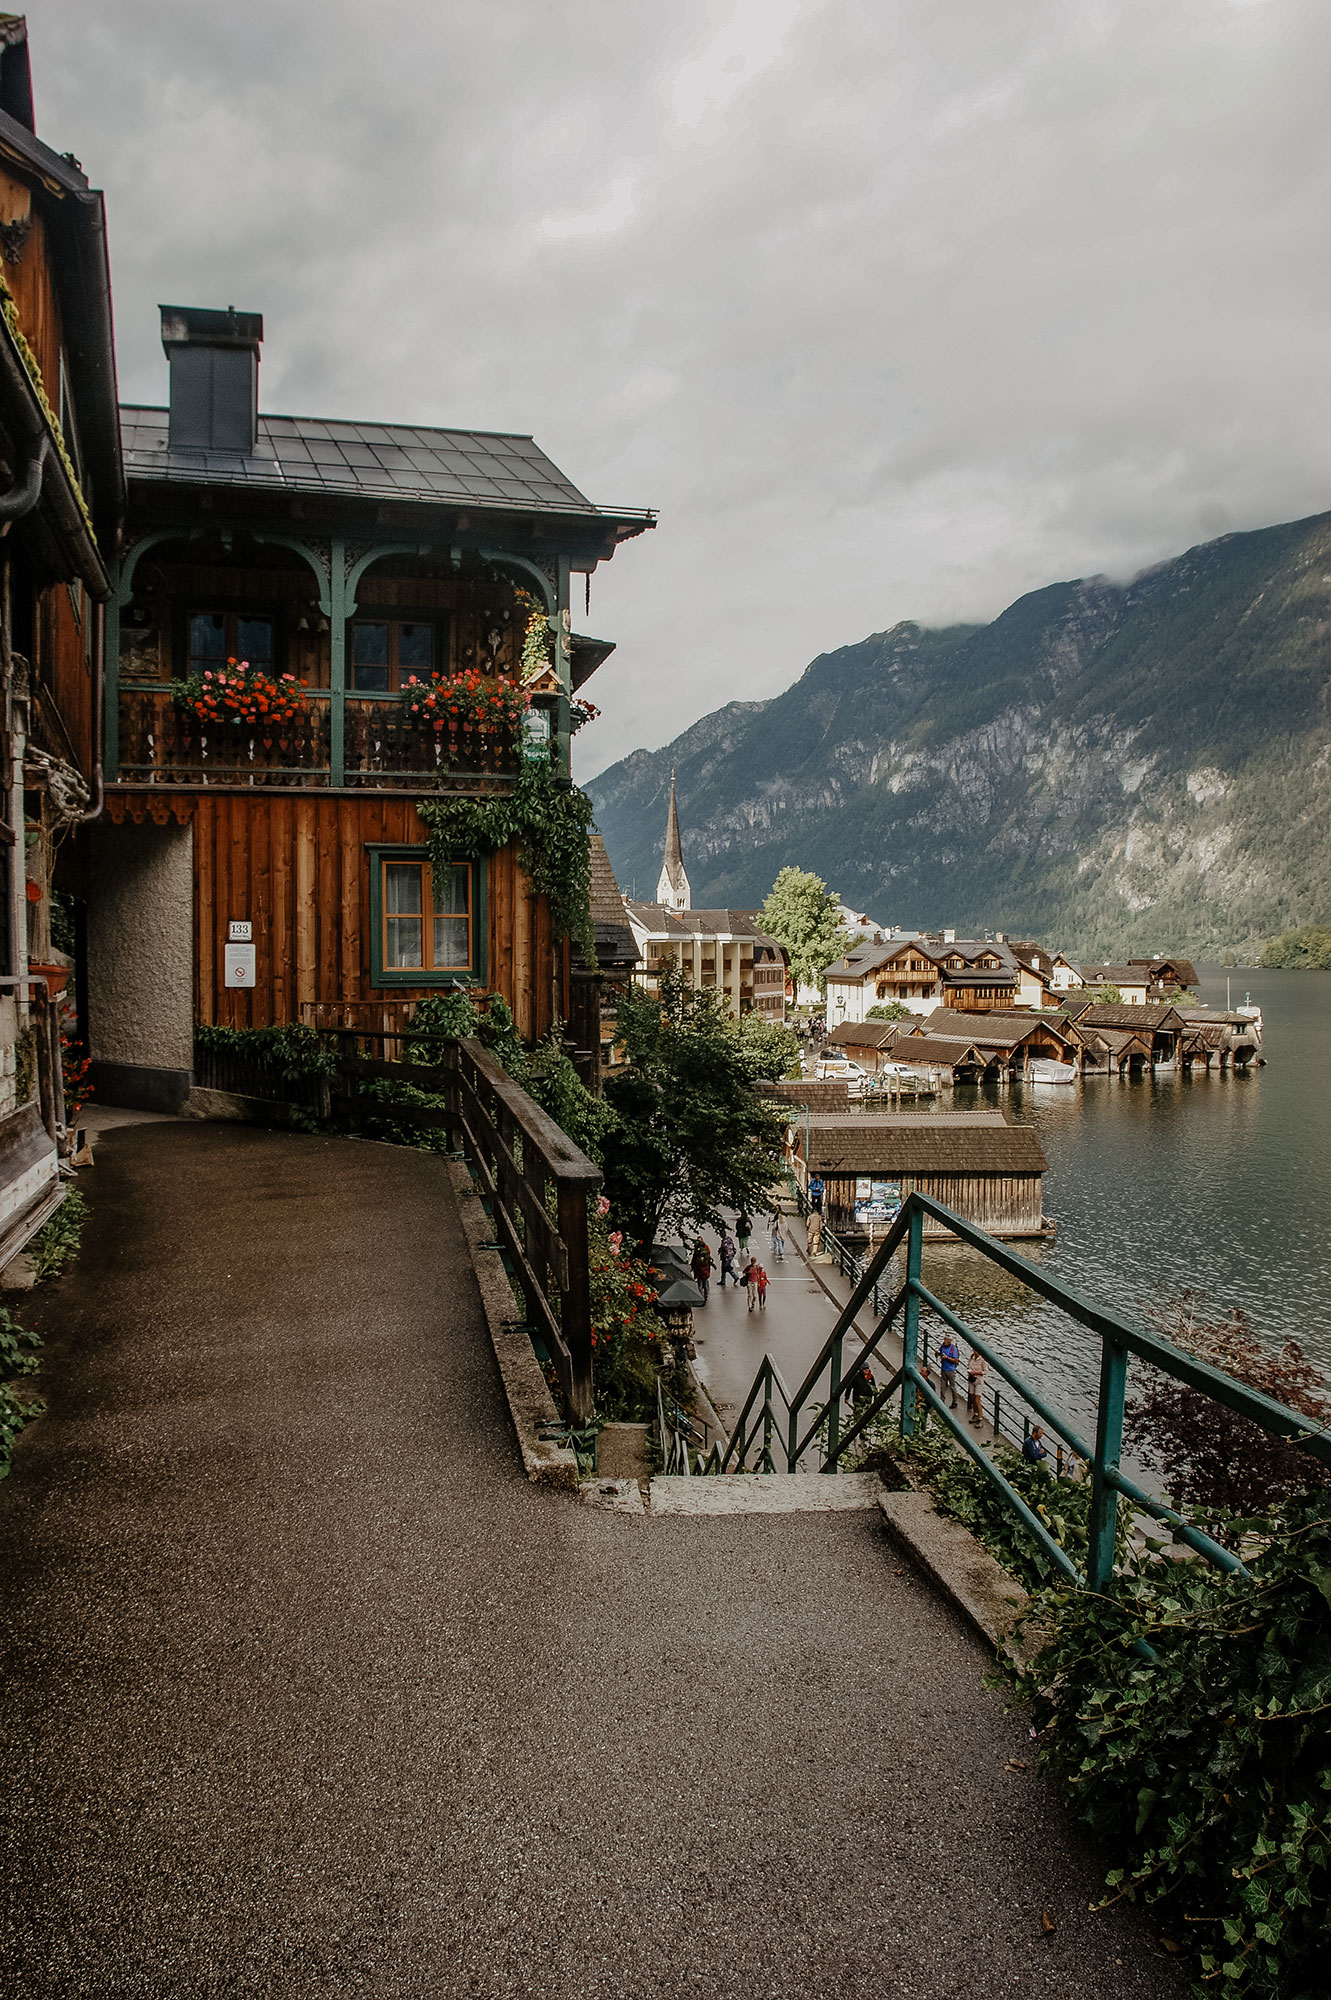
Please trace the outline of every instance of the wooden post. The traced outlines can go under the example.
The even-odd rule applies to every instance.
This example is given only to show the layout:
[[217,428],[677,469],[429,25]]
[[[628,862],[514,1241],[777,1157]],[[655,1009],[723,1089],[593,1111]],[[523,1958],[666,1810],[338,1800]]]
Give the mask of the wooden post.
[[558,1187],[558,1227],[565,1254],[565,1283],[561,1298],[562,1331],[572,1359],[568,1397],[572,1421],[583,1424],[591,1419],[593,1404],[593,1384],[590,1303],[590,1275],[585,1182],[560,1180]]

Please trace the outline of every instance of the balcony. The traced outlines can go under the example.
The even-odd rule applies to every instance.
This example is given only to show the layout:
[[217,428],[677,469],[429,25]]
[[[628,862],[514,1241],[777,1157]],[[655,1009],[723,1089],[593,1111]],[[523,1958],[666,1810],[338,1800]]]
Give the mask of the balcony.
[[[206,722],[176,706],[168,689],[125,687],[120,692],[119,782],[136,785],[321,788],[334,783],[332,756],[333,699],[324,691],[312,691],[305,711],[295,721],[266,728],[236,721]],[[513,743],[461,729],[451,739],[408,726],[400,700],[354,697],[345,699],[342,785],[351,788],[399,790],[486,790],[486,776],[514,776],[520,753]]]

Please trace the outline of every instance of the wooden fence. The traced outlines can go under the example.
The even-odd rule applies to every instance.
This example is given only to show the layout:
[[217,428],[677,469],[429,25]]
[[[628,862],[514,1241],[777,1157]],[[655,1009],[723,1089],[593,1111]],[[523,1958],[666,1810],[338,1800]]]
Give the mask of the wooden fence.
[[[391,1060],[386,1052],[404,1041],[403,1034],[331,1028],[322,1037],[339,1052],[339,1079],[333,1088],[333,1107],[354,1127],[372,1114],[400,1123],[445,1130],[452,1144],[459,1145],[487,1201],[497,1243],[507,1254],[523,1299],[527,1325],[552,1360],[571,1422],[583,1425],[592,1415],[593,1385],[587,1202],[602,1181],[600,1171],[476,1040],[416,1037],[413,1052],[437,1054],[437,1062]],[[443,1097],[445,1108],[383,1102],[374,1111],[357,1086],[380,1078]],[[382,1051],[376,1057],[362,1053],[367,1044]]]

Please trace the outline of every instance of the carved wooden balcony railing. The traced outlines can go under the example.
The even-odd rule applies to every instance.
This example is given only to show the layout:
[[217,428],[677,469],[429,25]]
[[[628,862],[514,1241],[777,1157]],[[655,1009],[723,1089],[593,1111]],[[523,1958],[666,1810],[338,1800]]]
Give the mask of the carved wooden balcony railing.
[[[169,689],[133,687],[121,689],[119,780],[129,784],[326,787],[332,783],[332,699],[324,694],[313,696],[302,713],[290,723],[262,726],[228,720],[205,722],[175,704]],[[465,729],[439,736],[407,726],[400,700],[349,697],[344,704],[344,786],[425,792],[483,783],[486,774],[512,777],[518,770],[519,748],[510,740]]]

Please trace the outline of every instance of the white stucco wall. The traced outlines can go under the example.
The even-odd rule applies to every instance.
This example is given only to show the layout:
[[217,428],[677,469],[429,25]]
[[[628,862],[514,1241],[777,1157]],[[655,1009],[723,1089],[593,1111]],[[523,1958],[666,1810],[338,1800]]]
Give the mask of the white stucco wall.
[[193,1068],[193,827],[98,823],[93,829],[88,906],[88,967],[90,1051],[94,1061],[179,1071]]

